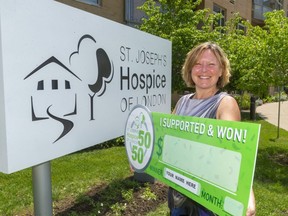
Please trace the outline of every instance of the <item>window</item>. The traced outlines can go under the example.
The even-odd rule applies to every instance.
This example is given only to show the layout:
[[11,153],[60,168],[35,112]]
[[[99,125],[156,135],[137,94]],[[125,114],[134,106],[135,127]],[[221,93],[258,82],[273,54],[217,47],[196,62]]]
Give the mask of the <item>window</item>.
[[275,0],[253,0],[253,18],[261,20],[264,20],[264,13],[274,10],[274,9],[279,10],[283,8],[283,4],[281,2],[283,1]]
[[237,29],[241,30],[245,33],[246,32],[246,28],[243,24],[239,23],[237,25]]
[[263,10],[262,6],[254,4],[253,7],[253,18],[261,20],[264,20],[263,11]]
[[218,13],[222,14],[222,19],[221,17],[218,21],[218,25],[220,26],[224,26],[225,25],[226,13],[225,9],[224,9],[219,6],[215,4],[213,6],[213,12],[214,14],[218,14]]
[[75,0],[77,1],[92,5],[100,6],[101,4],[101,0]]
[[132,26],[136,24],[140,24],[141,23],[141,19],[145,16],[145,13],[142,11],[138,9],[138,7],[143,5],[146,0],[125,0],[125,18],[128,24]]

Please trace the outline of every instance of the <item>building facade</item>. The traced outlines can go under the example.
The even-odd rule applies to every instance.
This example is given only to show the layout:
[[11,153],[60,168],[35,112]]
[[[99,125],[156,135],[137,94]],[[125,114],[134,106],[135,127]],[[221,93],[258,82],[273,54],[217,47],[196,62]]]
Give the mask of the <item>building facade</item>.
[[[214,13],[222,13],[223,19],[219,21],[219,25],[224,25],[226,21],[232,17],[234,13],[238,13],[244,20],[248,20],[254,25],[258,25],[262,26],[264,23],[264,18],[263,14],[269,11],[283,9],[288,16],[288,0],[203,0],[199,8],[208,8]],[[146,15],[137,8],[143,4],[146,0],[57,0],[57,1],[89,12],[106,18],[126,25],[133,26],[141,23],[141,19]]]
[[57,1],[68,5],[88,12],[95,14],[114,21],[125,24],[125,0],[55,0]]
[[133,26],[141,23],[141,19],[145,16],[143,12],[136,8],[140,6],[146,1],[144,0],[55,0],[57,1],[71,6],[103,17],[126,25]]
[[288,0],[223,0],[203,0],[202,4],[202,8],[208,8],[215,13],[220,13],[224,16],[223,20],[224,24],[226,20],[228,20],[232,17],[234,13],[238,13],[245,20],[249,21],[254,25],[258,25],[262,26],[264,23],[264,13],[270,11],[283,9],[287,14]]

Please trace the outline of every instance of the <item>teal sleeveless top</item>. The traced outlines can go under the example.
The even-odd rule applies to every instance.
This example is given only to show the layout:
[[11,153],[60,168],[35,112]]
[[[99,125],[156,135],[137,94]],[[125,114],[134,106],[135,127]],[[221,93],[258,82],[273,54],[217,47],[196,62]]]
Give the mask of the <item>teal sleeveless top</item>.
[[189,116],[193,116],[207,118],[216,118],[216,115],[218,107],[220,103],[223,98],[224,97],[228,95],[226,92],[220,92],[208,98],[204,99],[195,99],[193,98],[194,94],[188,94],[181,97],[177,103],[176,107],[175,114],[180,115]]

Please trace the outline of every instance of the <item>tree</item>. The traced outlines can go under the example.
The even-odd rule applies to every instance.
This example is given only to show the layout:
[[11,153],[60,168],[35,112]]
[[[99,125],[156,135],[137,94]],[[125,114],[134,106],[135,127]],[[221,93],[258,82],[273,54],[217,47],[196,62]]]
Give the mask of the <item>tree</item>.
[[250,22],[244,21],[243,23],[246,28],[245,34],[242,34],[233,27],[239,20],[236,16],[235,20],[230,20],[226,25],[226,34],[225,38],[222,42],[222,47],[225,47],[231,62],[233,77],[236,75],[235,86],[234,87],[240,90],[244,90],[259,96],[267,96],[269,86],[282,86],[288,83],[288,36],[288,20],[283,11],[273,11],[265,14],[265,24],[263,28],[256,26],[252,26]]
[[281,87],[288,84],[288,43],[287,45],[288,39],[288,20],[283,10],[271,12],[265,14],[266,19],[265,22],[265,29],[267,32],[267,45],[266,60],[269,64],[269,69],[270,69],[266,75],[274,86],[278,86],[279,92],[278,117],[278,123],[277,138],[279,138],[280,124],[280,103]]
[[287,85],[288,81],[288,51],[287,53],[288,47],[288,19],[285,15],[285,12],[282,10],[278,11],[268,12],[265,15],[266,21],[265,19],[265,24],[264,28],[267,33],[267,41],[266,58],[266,62],[270,64],[268,64],[269,69],[267,72],[266,76],[269,77],[270,82],[276,86],[282,86]]
[[[250,92],[259,96],[267,96],[269,86],[278,86],[279,88],[287,85],[288,81],[288,21],[284,11],[280,9],[280,11],[267,12],[265,15],[265,24],[263,28],[256,26],[252,26],[249,22],[245,22],[246,29],[246,33],[242,35],[235,34],[235,31],[226,32],[226,44],[231,45],[227,48],[230,52],[230,59],[232,63],[233,72],[238,74],[236,83],[236,87]],[[278,133],[277,138],[279,138],[280,110],[280,97],[279,100],[278,123]]]

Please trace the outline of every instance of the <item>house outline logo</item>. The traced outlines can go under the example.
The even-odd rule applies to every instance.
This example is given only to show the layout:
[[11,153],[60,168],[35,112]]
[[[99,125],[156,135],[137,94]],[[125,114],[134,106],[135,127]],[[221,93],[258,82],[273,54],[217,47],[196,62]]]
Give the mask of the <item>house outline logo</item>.
[[[37,73],[49,66],[56,63],[57,69],[56,73],[65,72],[66,76],[60,75],[62,80],[61,85],[57,78],[52,78],[52,80],[38,79],[36,86],[36,92],[42,94],[44,98],[46,97],[45,92],[46,90],[54,92],[60,91],[60,86],[64,87],[65,91],[69,91],[73,89],[71,83],[71,77],[79,83],[79,85],[87,85],[90,91],[87,91],[90,99],[90,121],[95,120],[94,115],[94,100],[95,96],[102,97],[106,91],[107,84],[108,84],[113,80],[114,74],[114,67],[113,62],[103,48],[96,48],[95,53],[95,64],[97,64],[97,70],[95,71],[96,75],[94,80],[89,80],[89,83],[84,82],[80,77],[60,61],[54,56],[52,56],[31,71],[23,80],[26,80],[32,77]],[[77,98],[79,96],[76,91],[70,98],[73,102],[68,104],[72,104],[70,111],[66,112],[67,113],[58,112],[52,109],[54,105],[53,103],[47,105],[46,110],[42,111],[40,115],[37,112],[37,100],[36,102],[33,95],[30,96],[31,112],[31,117],[32,121],[50,120],[54,120],[60,123],[63,127],[63,129],[59,136],[52,142],[55,143],[71,132],[74,126],[73,117],[71,117],[79,114],[78,109],[79,104]],[[69,64],[71,65],[75,56],[80,55],[80,49],[84,41],[96,44],[96,40],[90,35],[86,34],[79,39],[77,46],[77,50],[71,53],[69,57]]]

